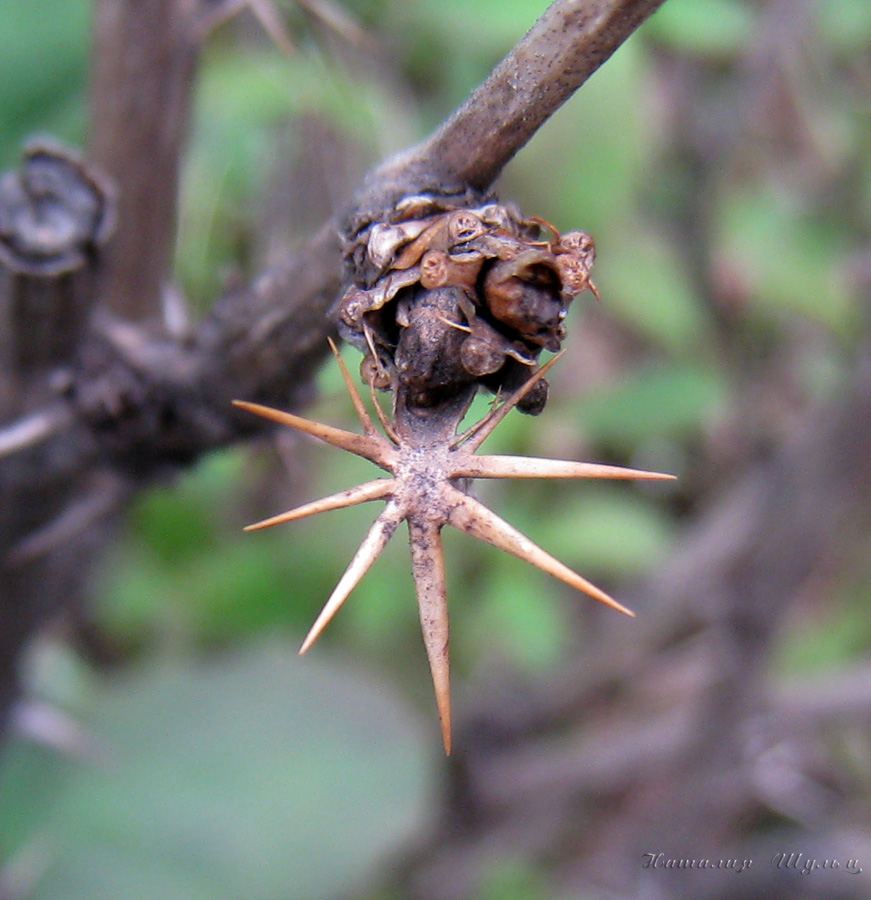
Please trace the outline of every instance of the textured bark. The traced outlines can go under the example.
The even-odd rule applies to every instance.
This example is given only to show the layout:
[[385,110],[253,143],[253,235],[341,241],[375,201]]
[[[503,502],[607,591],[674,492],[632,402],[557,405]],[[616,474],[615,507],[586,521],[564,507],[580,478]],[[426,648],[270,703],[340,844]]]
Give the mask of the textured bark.
[[[0,359],[0,418],[7,420],[29,407],[53,403],[52,396],[69,385],[66,379],[87,330],[89,314],[98,290],[100,253],[111,228],[114,209],[110,191],[92,169],[61,148],[39,143],[27,148],[20,172],[10,173],[0,181],[0,303],[5,341]],[[87,563],[105,537],[108,512],[120,488],[117,478],[99,470],[81,471],[76,467],[76,439],[71,435],[61,443],[38,446],[32,451],[0,460],[0,628],[0,730],[14,699],[19,655],[28,637],[53,611],[77,605],[85,595]],[[38,435],[51,425],[52,414],[46,413],[19,431],[24,437]]]
[[131,319],[143,319],[155,315],[169,273],[174,249],[178,190],[183,147],[188,130],[197,54],[195,0],[98,0],[94,6],[94,56],[89,157],[119,186],[119,225],[105,262],[104,301],[108,308]]

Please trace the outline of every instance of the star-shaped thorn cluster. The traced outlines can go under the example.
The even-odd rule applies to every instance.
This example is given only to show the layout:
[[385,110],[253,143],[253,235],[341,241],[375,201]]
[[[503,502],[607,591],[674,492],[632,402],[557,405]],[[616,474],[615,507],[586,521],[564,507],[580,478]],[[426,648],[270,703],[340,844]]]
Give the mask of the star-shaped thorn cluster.
[[462,435],[455,433],[469,403],[461,404],[448,418],[451,428],[446,430],[444,420],[427,428],[394,428],[375,402],[386,437],[378,431],[335,346],[331,344],[364,433],[354,433],[254,403],[234,401],[237,406],[372,461],[390,474],[250,525],[245,530],[259,529],[374,500],[385,500],[387,504],[370,529],[302,644],[300,654],[307,652],[388,543],[402,521],[407,523],[423,637],[430,665],[446,754],[451,752],[448,607],[441,530],[446,524],[519,557],[576,589],[630,616],[635,615],[613,598],[563,564],[464,491],[467,478],[518,478],[673,479],[672,475],[591,463],[501,455],[479,455],[475,453],[511,409],[531,390],[560,356],[554,357],[500,405]]

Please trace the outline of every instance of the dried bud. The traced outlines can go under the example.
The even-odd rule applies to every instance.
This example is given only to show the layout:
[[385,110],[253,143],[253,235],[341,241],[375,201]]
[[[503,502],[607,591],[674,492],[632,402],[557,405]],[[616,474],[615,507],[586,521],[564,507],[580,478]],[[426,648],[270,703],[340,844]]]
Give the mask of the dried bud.
[[549,384],[545,379],[541,379],[518,404],[518,410],[528,415],[535,416],[539,415],[545,408],[547,401],[549,389]]
[[589,260],[575,253],[561,253],[556,256],[555,262],[565,293],[574,296],[580,293],[590,286],[590,271],[591,265]]
[[360,323],[365,312],[372,308],[370,301],[369,292],[356,287],[352,286],[345,293],[340,304],[340,314],[342,319],[347,325],[352,327]]
[[396,250],[403,242],[403,233],[399,227],[388,224],[377,224],[372,228],[367,245],[367,255],[369,259],[379,270],[383,269],[392,258]]
[[460,349],[460,359],[465,370],[476,377],[480,377],[498,371],[504,364],[506,355],[502,346],[488,340],[485,335],[478,333],[472,333],[463,343]]
[[483,234],[486,229],[482,221],[471,211],[459,210],[449,215],[447,223],[447,247],[454,246],[469,241]]
[[545,250],[531,249],[519,255],[516,259],[500,261],[493,265],[485,278],[484,289],[486,305],[494,319],[516,331],[523,339],[551,350],[558,349],[563,335],[562,322],[565,312],[560,296],[559,275],[553,268],[553,256]]
[[509,232],[514,229],[514,225],[509,213],[508,209],[500,204],[492,203],[484,206],[474,212],[482,221],[486,225],[504,231]]
[[390,387],[392,380],[390,374],[386,368],[369,355],[364,357],[360,365],[360,372],[362,380],[366,383],[377,389],[386,389]]
[[485,257],[478,253],[448,254],[440,250],[428,250],[422,258],[420,265],[420,282],[423,287],[429,289],[447,286],[456,286],[470,289],[474,288]]
[[404,219],[417,218],[426,215],[430,215],[445,207],[440,205],[432,195],[413,195],[404,198],[396,204],[395,210],[399,217]]
[[592,237],[587,233],[580,231],[572,231],[562,235],[554,249],[558,253],[566,252],[576,254],[587,260],[588,268],[591,268],[595,261],[595,243]]
[[428,250],[422,258],[420,265],[420,285],[427,289],[433,289],[445,286],[450,283],[450,264],[448,255],[444,251],[434,250]]

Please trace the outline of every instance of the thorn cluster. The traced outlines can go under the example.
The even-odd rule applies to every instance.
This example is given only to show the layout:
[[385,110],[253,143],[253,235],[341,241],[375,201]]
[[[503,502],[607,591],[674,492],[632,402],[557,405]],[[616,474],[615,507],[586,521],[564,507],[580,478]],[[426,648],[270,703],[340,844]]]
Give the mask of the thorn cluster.
[[397,403],[392,424],[372,397],[386,436],[379,433],[336,348],[331,344],[363,430],[361,435],[257,404],[234,400],[239,407],[312,436],[331,445],[370,460],[392,476],[376,479],[248,526],[247,530],[259,529],[374,500],[387,501],[305,639],[300,652],[306,653],[374,562],[402,522],[407,522],[416,591],[425,646],[432,674],[445,751],[451,752],[448,609],[441,531],[446,524],[519,557],[582,592],[630,616],[632,612],[545,551],[465,491],[468,478],[528,478],[671,479],[671,475],[590,463],[499,455],[477,455],[477,450],[510,410],[519,405],[559,357],[552,359],[473,427],[458,436],[457,431],[475,391],[465,391],[422,414],[421,408]]

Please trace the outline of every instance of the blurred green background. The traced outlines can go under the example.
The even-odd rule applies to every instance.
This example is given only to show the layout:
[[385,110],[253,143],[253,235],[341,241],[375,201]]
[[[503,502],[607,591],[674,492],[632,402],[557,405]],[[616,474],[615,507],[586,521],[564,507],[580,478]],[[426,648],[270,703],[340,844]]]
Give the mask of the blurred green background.
[[[305,661],[294,652],[375,515],[368,505],[245,536],[241,525],[371,477],[367,464],[286,434],[275,444],[227,450],[140,499],[126,531],[100,568],[93,608],[74,639],[62,628],[40,640],[31,653],[23,730],[0,759],[0,888],[36,900],[378,897],[379,866],[401,854],[432,820],[445,771],[404,541],[397,537]],[[738,0],[671,0],[546,126],[505,172],[499,193],[562,229],[592,232],[600,252],[595,275],[604,303],[581,295],[570,314],[568,353],[552,377],[551,400],[540,420],[511,415],[489,443],[491,450],[631,464],[678,473],[678,486],[485,484],[478,491],[494,509],[566,563],[612,591],[650,570],[667,554],[703,496],[789,427],[793,416],[840,385],[858,317],[854,267],[871,219],[871,130],[868,103],[871,6],[850,0],[824,0],[805,13],[814,42],[797,45],[782,123],[741,102],[765,75],[756,43],[769,6]],[[319,226],[269,202],[290,164],[304,172],[313,155],[304,134],[328,135],[348,183],[377,160],[425,136],[475,87],[544,9],[545,2],[347,0],[343,35],[290,2],[280,4],[296,52],[282,55],[246,13],[219,28],[205,47],[183,189],[176,274],[195,315],[207,309],[229,275],[250,275]],[[545,677],[584,649],[584,626],[600,612],[541,573],[460,535],[446,534],[456,706],[484,683]],[[77,0],[25,3],[0,3],[0,164],[13,168],[26,137],[46,132],[81,147],[86,141],[90,4]],[[783,671],[836,666],[869,652],[869,571],[851,570],[826,604],[797,617],[777,656]],[[511,860],[494,866],[479,898],[547,897],[535,867]],[[324,368],[310,417],[350,427],[354,416],[334,363]],[[705,121],[686,121],[679,74],[702,71],[709,95]],[[761,380],[756,421],[735,400],[774,361],[781,380]]]

